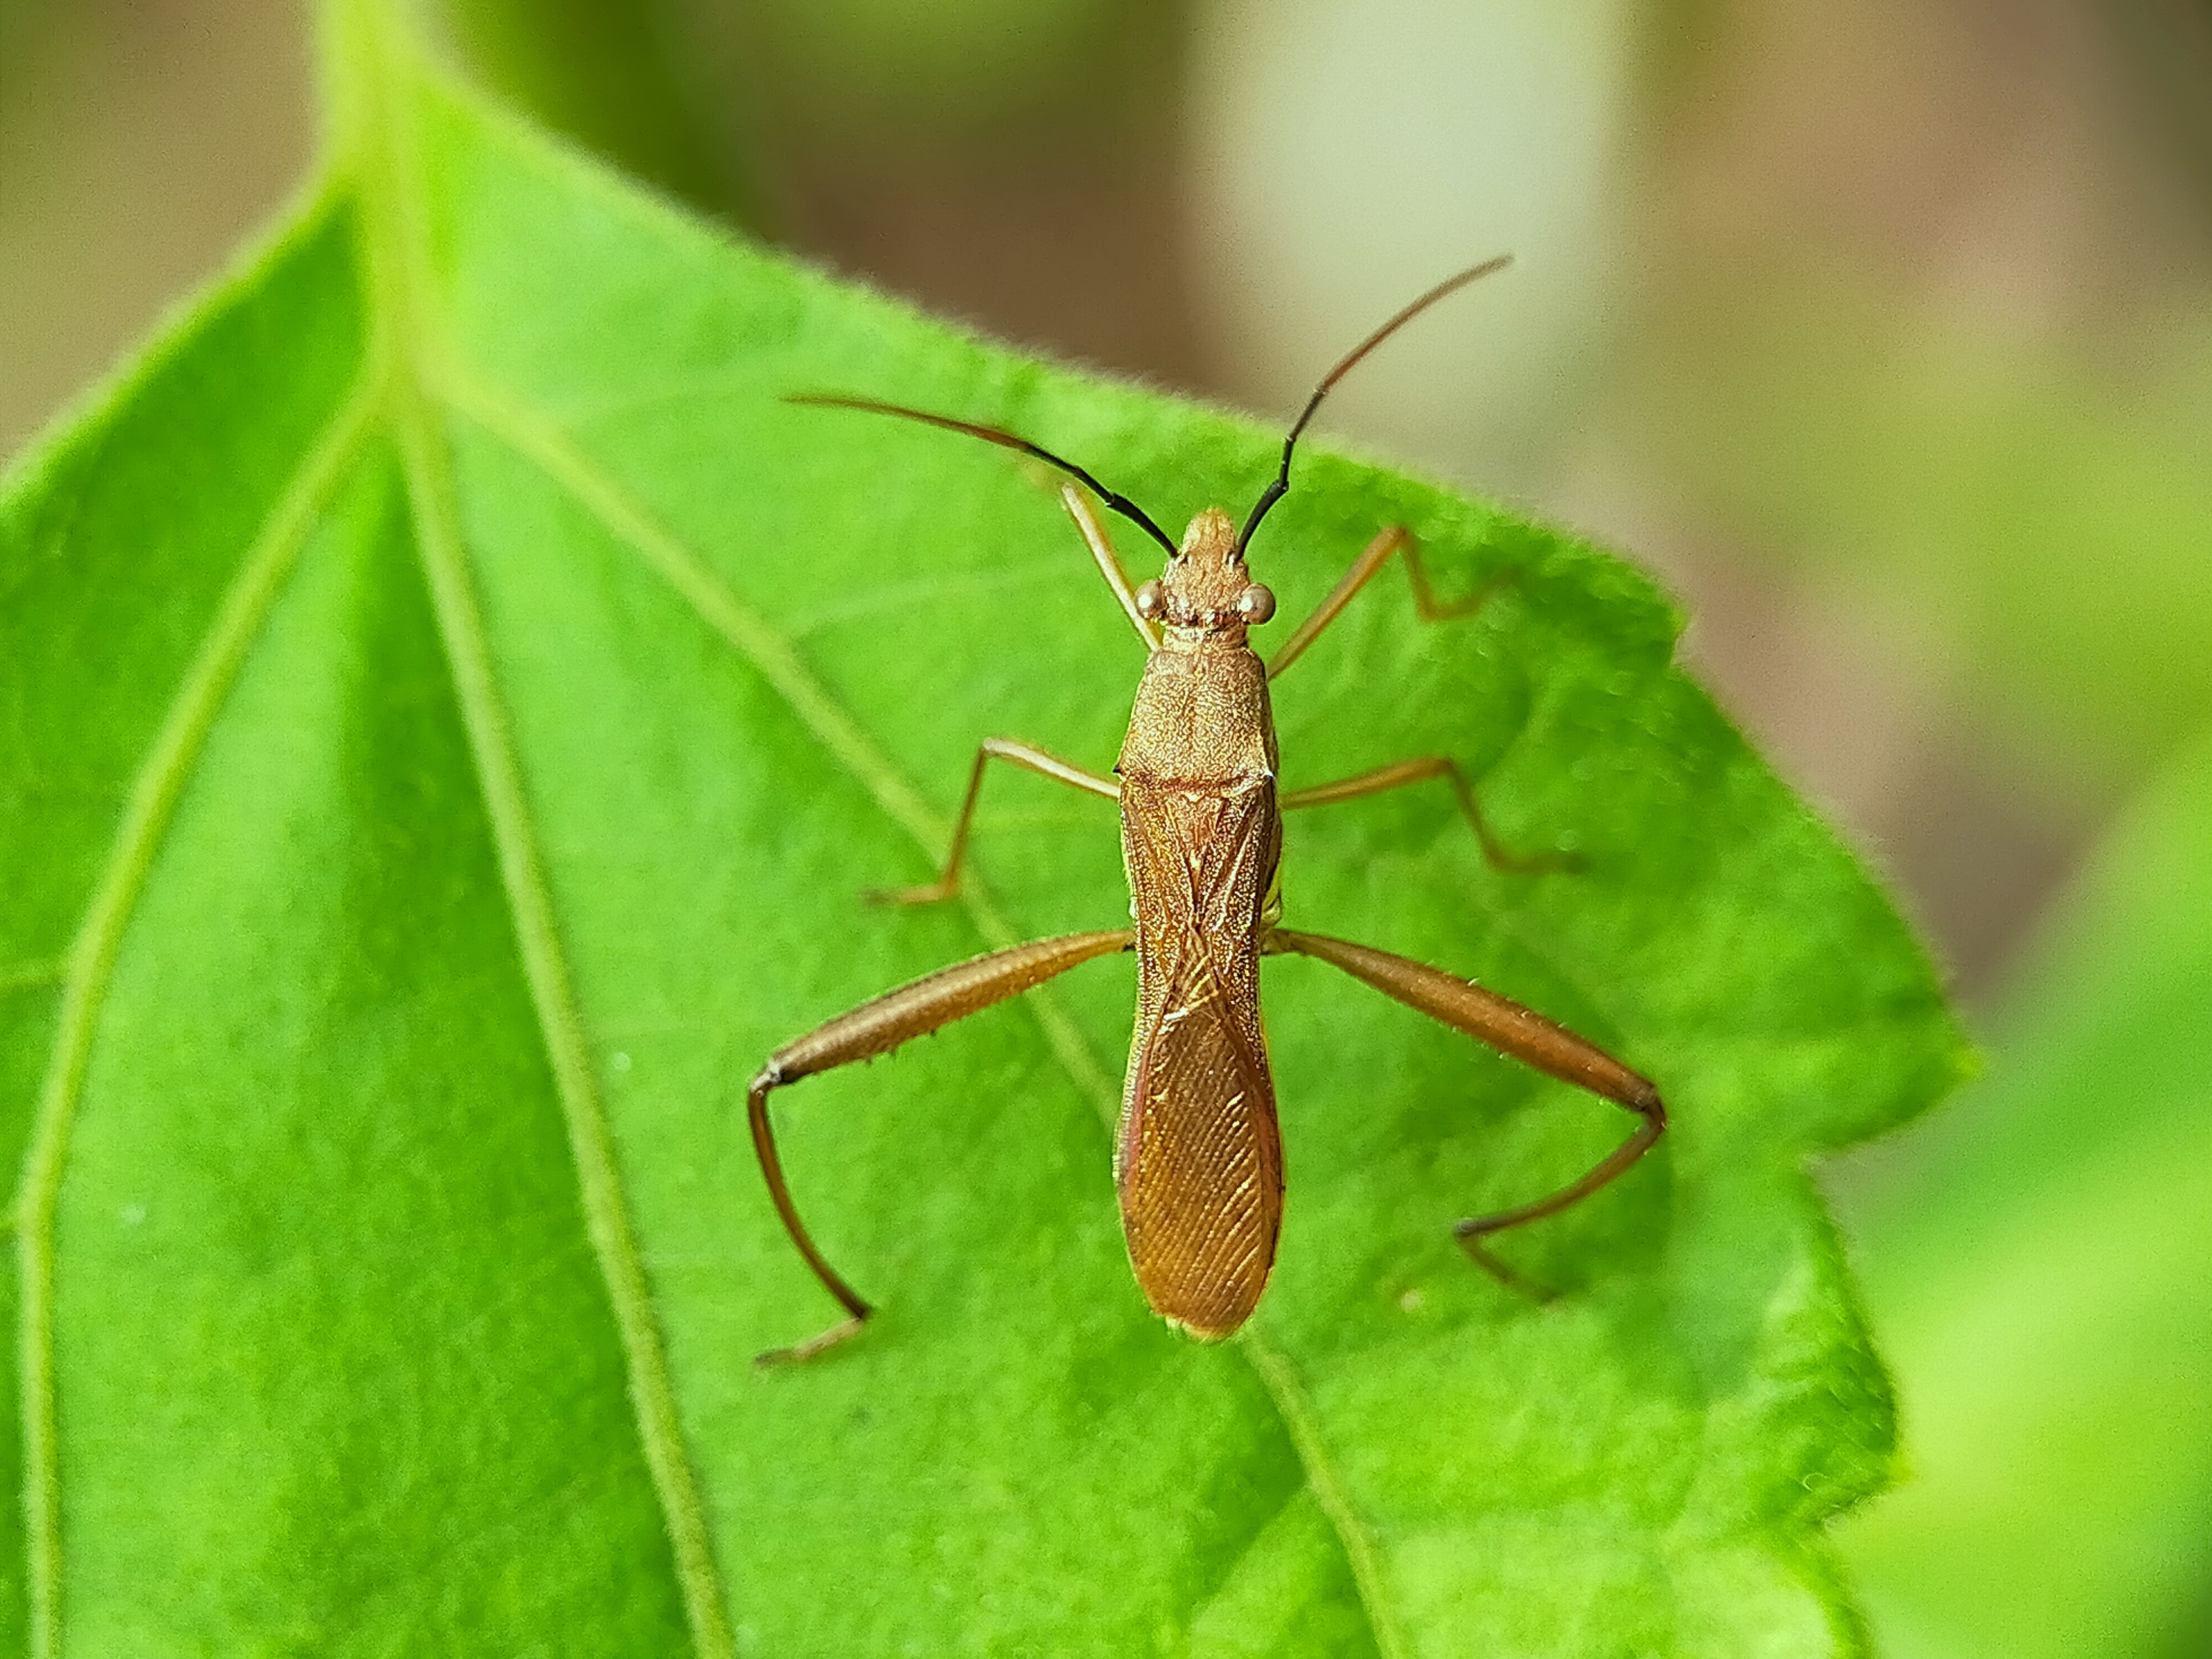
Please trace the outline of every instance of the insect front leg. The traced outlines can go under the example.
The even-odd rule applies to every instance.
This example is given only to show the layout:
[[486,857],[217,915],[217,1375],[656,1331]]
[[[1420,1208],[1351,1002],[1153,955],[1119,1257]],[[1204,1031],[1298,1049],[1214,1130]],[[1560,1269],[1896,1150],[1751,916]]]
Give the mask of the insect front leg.
[[1537,1012],[1458,977],[1402,957],[1335,939],[1277,928],[1268,933],[1262,949],[1272,953],[1297,953],[1324,961],[1407,1005],[1559,1080],[1584,1089],[1638,1114],[1642,1121],[1624,1144],[1575,1182],[1544,1197],[1508,1210],[1456,1223],[1455,1235],[1474,1260],[1508,1286],[1547,1296],[1491,1253],[1481,1241],[1492,1234],[1549,1217],[1590,1196],[1633,1165],[1662,1137],[1668,1120],[1656,1085],[1591,1042]]
[[955,823],[946,866],[937,881],[908,888],[869,890],[863,896],[872,903],[912,904],[938,902],[957,896],[971,827],[988,762],[994,757],[1061,783],[1111,799],[1119,799],[1119,787],[1114,780],[1095,775],[1031,745],[1011,738],[989,738],[979,746],[960,811]]
[[1588,862],[1575,854],[1550,853],[1527,854],[1515,853],[1503,844],[1489,827],[1473,788],[1458,763],[1448,757],[1426,757],[1401,761],[1342,780],[1285,793],[1279,801],[1284,811],[1339,803],[1442,777],[1447,780],[1480,846],[1486,860],[1494,868],[1511,873],[1527,874],[1580,871]]
[[1335,586],[1277,652],[1267,666],[1271,682],[1306,651],[1395,551],[1402,551],[1413,587],[1417,615],[1425,623],[1464,617],[1478,611],[1510,577],[1504,574],[1493,575],[1465,599],[1443,602],[1435,596],[1420,559],[1418,542],[1410,531],[1400,526],[1381,531],[1358,556]]
[[[1445,757],[1425,757],[1395,763],[1355,776],[1285,793],[1281,804],[1285,811],[1337,803],[1440,777],[1447,779],[1490,865],[1502,871],[1517,873],[1565,872],[1584,868],[1584,861],[1571,854],[1519,854],[1506,848],[1490,830],[1471,784],[1455,761]],[[1355,560],[1338,585],[1278,651],[1267,669],[1271,682],[1302,654],[1394,554],[1402,551],[1413,591],[1417,616],[1427,623],[1473,615],[1509,579],[1505,574],[1494,575],[1462,600],[1446,602],[1437,599],[1420,560],[1417,539],[1402,526],[1381,531]]]
[[783,1175],[767,1109],[769,1093],[800,1079],[876,1056],[1021,993],[1090,959],[1130,949],[1134,930],[1125,928],[1030,942],[939,970],[869,1001],[775,1051],[748,1087],[748,1118],[755,1150],[772,1199],[791,1240],[820,1281],[846,1310],[848,1318],[805,1342],[758,1356],[763,1365],[805,1358],[858,1333],[872,1309],[823,1257],[799,1218]]
[[1159,649],[1158,632],[1139,611],[1133,589],[1103,524],[1086,496],[1072,483],[1063,483],[1060,492],[1063,505],[1076,524],[1099,569],[1149,653]]

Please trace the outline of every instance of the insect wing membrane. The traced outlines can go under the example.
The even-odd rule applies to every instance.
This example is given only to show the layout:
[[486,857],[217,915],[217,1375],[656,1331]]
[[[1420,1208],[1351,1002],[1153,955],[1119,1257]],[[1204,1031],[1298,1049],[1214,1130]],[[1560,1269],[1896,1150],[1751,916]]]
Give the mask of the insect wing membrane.
[[1275,820],[1272,790],[1249,787],[1223,794],[1162,788],[1150,805],[1129,799],[1125,781],[1125,818],[1144,825],[1125,841],[1143,945],[1137,1030],[1117,1153],[1117,1183],[1133,1272],[1153,1309],[1201,1337],[1226,1336],[1256,1307],[1272,1268],[1282,1217],[1283,1160],[1257,1001],[1256,909],[1273,863]]
[[1136,1277],[1154,1310],[1202,1336],[1224,1336],[1243,1323],[1255,1306],[1271,1271],[1281,1219],[1283,1177],[1279,1137],[1269,1080],[1228,1017],[1226,1000],[1208,970],[1175,988],[1157,1029],[1139,1048],[1125,1139],[1121,1195],[1125,1229]]

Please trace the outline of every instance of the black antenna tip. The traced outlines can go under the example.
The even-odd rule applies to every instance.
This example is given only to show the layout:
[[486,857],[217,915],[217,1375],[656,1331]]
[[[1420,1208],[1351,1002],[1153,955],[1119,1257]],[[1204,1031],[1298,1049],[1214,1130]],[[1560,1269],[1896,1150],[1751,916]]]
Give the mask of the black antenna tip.
[[1352,368],[1399,330],[1431,306],[1462,288],[1512,263],[1512,254],[1499,254],[1459,271],[1422,294],[1381,325],[1336,363],[1320,381],[1285,437],[1277,477],[1269,483],[1249,514],[1235,543],[1235,555],[1241,560],[1255,532],[1271,507],[1288,492],[1291,463],[1297,441],[1327,394]]

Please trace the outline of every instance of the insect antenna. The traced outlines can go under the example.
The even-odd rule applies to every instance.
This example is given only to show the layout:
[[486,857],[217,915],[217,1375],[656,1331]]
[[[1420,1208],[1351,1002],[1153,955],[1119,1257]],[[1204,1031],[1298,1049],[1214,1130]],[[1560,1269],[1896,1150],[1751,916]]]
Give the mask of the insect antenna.
[[1003,430],[905,406],[836,394],[802,393],[785,396],[783,402],[794,404],[854,410],[906,418],[971,436],[1030,455],[1069,474],[1088,487],[1109,508],[1138,524],[1173,556],[1179,551],[1175,542],[1133,501],[1107,487],[1087,470],[1017,435]]
[[1290,467],[1295,444],[1326,395],[1348,372],[1395,331],[1437,301],[1476,280],[1499,270],[1510,263],[1511,254],[1494,257],[1450,276],[1411,302],[1369,336],[1331,368],[1318,384],[1285,440],[1279,473],[1261,495],[1240,532],[1234,549],[1240,559],[1261,520],[1289,489]]

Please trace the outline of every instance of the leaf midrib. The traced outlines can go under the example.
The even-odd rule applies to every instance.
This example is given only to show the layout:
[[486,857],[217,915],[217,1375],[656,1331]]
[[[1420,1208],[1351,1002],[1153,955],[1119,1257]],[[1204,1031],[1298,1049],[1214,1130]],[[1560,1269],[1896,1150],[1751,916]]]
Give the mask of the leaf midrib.
[[379,0],[343,0],[343,27],[328,48],[349,84],[356,118],[351,182],[361,203],[358,264],[370,323],[372,362],[380,360],[388,414],[397,435],[416,545],[493,839],[503,890],[569,1141],[588,1237],[605,1282],[622,1345],[631,1411],[670,1544],[693,1650],[700,1659],[733,1659],[735,1650],[697,1478],[685,1446],[659,1316],[646,1275],[604,1106],[599,1100],[538,848],[538,840],[471,584],[463,532],[435,415],[432,368],[441,356],[430,316],[428,233],[410,127],[398,104],[427,72],[388,28]]

